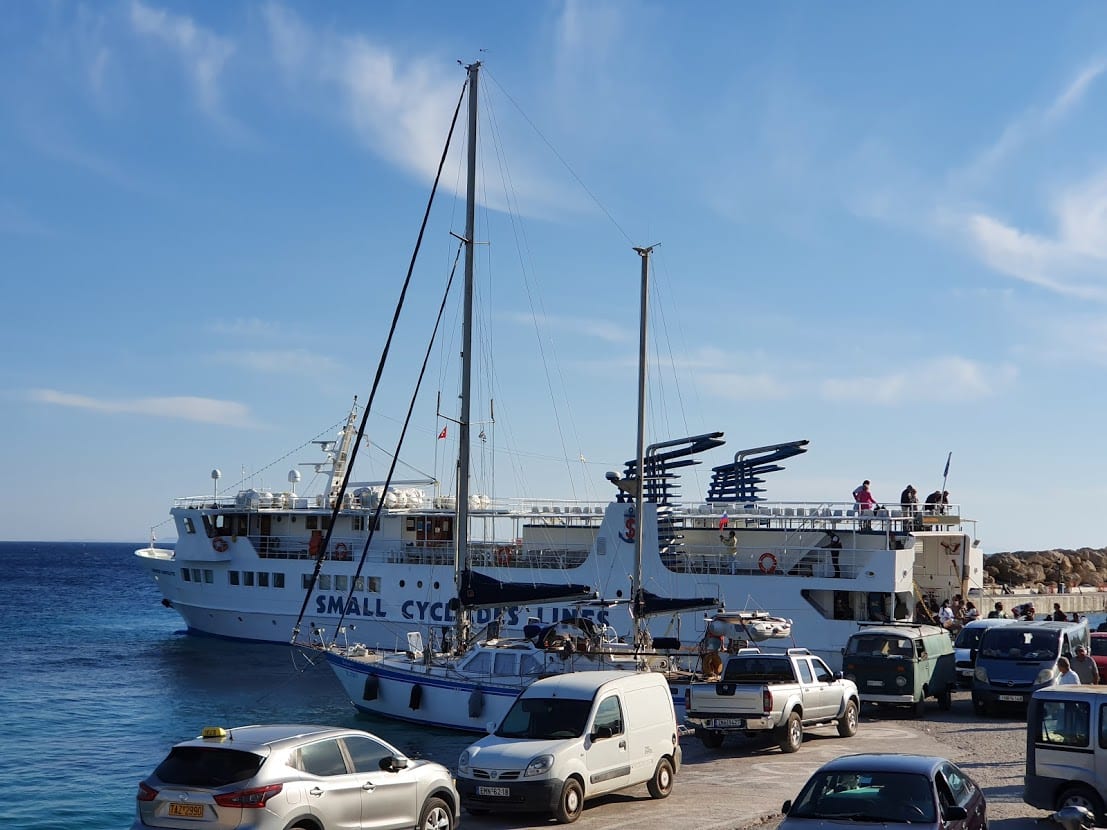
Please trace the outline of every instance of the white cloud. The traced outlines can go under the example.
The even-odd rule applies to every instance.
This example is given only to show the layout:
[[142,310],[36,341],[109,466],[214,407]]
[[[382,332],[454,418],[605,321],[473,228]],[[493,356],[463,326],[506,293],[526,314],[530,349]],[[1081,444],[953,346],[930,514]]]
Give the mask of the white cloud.
[[827,378],[820,383],[820,396],[829,401],[878,405],[908,404],[916,398],[918,388],[926,389],[930,400],[948,402],[991,397],[1009,386],[1017,376],[1016,368],[1008,364],[991,366],[961,357],[949,356],[908,366],[892,372],[856,377]]
[[113,400],[96,398],[48,389],[35,389],[29,391],[29,397],[32,401],[53,405],[83,409],[109,414],[125,414],[177,419],[242,427],[255,425],[246,406],[236,402],[186,396],[174,397],[123,399]]
[[973,250],[993,269],[1056,292],[1086,299],[1107,300],[1107,168],[1088,179],[1061,191],[1049,208],[1057,223],[1054,235],[1037,234],[1017,228],[989,215],[977,213],[963,218],[963,230]]
[[254,372],[292,374],[309,376],[336,371],[339,367],[331,358],[301,350],[243,350],[216,353],[215,359],[222,363],[236,366]]
[[220,77],[228,60],[235,50],[234,44],[229,40],[199,26],[189,17],[174,14],[148,6],[136,0],[132,0],[130,8],[131,25],[138,34],[157,40],[174,50],[181,61],[193,87],[199,105],[206,114],[225,124],[232,123],[222,111]]
[[[363,36],[351,36],[308,27],[293,12],[278,4],[269,4],[264,10],[273,56],[284,72],[286,82],[298,93],[302,104],[317,107],[336,93],[348,124],[371,151],[426,181],[433,180],[464,79],[455,62],[434,57],[422,58],[396,55],[394,51]],[[581,200],[545,176],[538,164],[527,161],[521,149],[504,149],[503,144],[516,144],[497,122],[500,157],[482,167],[487,170],[501,170],[510,156],[510,193],[496,188],[491,181],[481,186],[479,198],[492,209],[505,210],[509,204],[517,212],[530,215],[563,210],[583,210]],[[464,146],[464,107],[452,142],[454,155]],[[483,84],[482,99],[487,103],[491,85]],[[447,175],[442,186],[455,187],[454,177]],[[484,142],[482,153],[486,153],[492,142]]]
[[274,323],[261,320],[257,318],[237,318],[232,320],[222,320],[214,322],[211,326],[211,330],[218,335],[251,338],[263,337],[274,338],[280,335],[282,331],[281,327]]

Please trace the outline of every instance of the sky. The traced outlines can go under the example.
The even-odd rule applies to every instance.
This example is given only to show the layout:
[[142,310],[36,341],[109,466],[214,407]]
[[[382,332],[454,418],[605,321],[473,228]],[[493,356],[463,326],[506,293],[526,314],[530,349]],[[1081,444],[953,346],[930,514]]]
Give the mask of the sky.
[[[136,540],[174,536],[167,514],[174,498],[251,487],[287,490],[289,469],[320,458],[308,441],[334,437],[355,396],[367,401],[469,62],[481,60],[477,315],[474,429],[486,433],[473,455],[480,488],[499,497],[609,499],[605,476],[635,452],[640,246],[657,244],[650,266],[648,441],[722,430],[728,442],[684,481],[684,500],[703,498],[710,470],[744,448],[808,438],[810,450],[767,479],[769,499],[843,502],[863,478],[888,503],[910,482],[923,495],[940,486],[949,457],[948,490],[988,552],[1103,546],[1107,318],[1107,19],[1097,3],[876,4],[593,2],[373,3],[104,2],[5,3],[0,28],[0,428],[8,470],[0,503],[0,535],[13,540]],[[357,478],[385,477],[464,225],[461,136],[453,143],[385,372],[371,410]],[[450,489],[455,458],[459,288],[454,285],[415,405],[398,476],[434,476]],[[319,485],[309,466],[298,491]]]

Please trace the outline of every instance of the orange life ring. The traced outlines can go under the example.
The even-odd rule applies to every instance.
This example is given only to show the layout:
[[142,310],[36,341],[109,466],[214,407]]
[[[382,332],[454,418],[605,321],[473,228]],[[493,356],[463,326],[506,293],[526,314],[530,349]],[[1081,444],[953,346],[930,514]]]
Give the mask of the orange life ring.
[[212,541],[212,547],[216,552],[221,553],[227,551],[229,546],[226,540],[220,536],[215,536]]
[[339,560],[344,560],[349,558],[349,547],[344,543],[338,543],[334,549],[335,558]]
[[765,552],[760,556],[758,561],[759,567],[762,573],[769,574],[775,573],[777,565],[777,559],[773,553],[769,552]]
[[495,563],[499,566],[506,566],[510,564],[512,559],[512,549],[508,546],[501,546],[496,548],[495,553]]

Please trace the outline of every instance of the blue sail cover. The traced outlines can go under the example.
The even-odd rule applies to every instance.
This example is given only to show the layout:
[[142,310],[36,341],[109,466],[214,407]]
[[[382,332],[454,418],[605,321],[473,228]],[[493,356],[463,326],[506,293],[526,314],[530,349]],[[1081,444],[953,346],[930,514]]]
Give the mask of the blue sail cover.
[[545,602],[570,602],[593,599],[595,595],[590,586],[575,584],[523,583],[504,582],[472,570],[466,569],[461,572],[460,587],[460,601],[463,606],[470,609],[505,607]]
[[635,617],[640,618],[665,614],[699,610],[718,609],[722,605],[717,597],[665,597],[642,590],[632,610]]

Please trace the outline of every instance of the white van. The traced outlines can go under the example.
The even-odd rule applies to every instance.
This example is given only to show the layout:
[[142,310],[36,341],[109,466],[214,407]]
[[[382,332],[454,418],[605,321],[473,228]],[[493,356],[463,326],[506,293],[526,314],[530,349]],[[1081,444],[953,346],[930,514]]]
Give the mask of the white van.
[[1085,807],[1096,815],[1096,825],[1102,825],[1107,818],[1107,686],[1085,685],[1065,685],[1042,688],[1033,693],[1027,711],[1027,745],[1023,800],[1030,805],[1041,809],[1056,810],[1073,805]]
[[682,758],[671,691],[663,675],[648,672],[588,671],[557,675],[537,681],[525,690],[493,731],[461,753],[455,782],[464,807],[472,814],[507,811],[551,812],[561,824],[577,820],[587,799],[644,783],[654,799],[668,797]]

